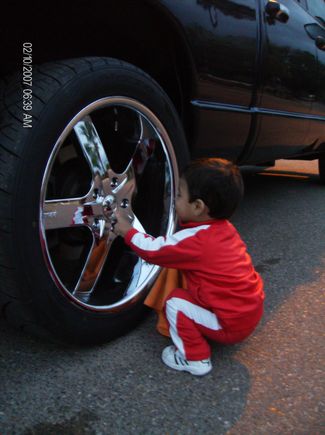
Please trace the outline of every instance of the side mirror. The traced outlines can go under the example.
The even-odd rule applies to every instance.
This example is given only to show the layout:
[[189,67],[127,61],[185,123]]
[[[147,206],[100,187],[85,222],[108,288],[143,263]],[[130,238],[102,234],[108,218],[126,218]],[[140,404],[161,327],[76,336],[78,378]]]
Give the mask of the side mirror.
[[268,17],[269,20],[277,20],[281,22],[286,23],[289,19],[289,9],[276,0],[268,0],[265,7],[265,12]]

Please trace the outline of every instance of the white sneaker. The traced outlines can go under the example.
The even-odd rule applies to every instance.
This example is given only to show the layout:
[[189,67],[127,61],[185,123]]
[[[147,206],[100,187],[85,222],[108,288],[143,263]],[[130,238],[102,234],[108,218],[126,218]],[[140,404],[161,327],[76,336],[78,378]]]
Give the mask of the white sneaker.
[[162,361],[168,366],[176,370],[189,372],[193,375],[202,376],[208,373],[212,370],[211,358],[197,361],[190,361],[185,359],[179,352],[174,345],[172,345],[165,348],[162,353]]

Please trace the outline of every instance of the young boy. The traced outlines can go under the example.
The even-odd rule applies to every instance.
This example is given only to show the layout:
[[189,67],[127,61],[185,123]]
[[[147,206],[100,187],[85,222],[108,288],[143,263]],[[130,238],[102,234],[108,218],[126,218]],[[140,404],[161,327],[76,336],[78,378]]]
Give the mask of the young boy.
[[163,267],[178,269],[184,273],[187,284],[187,289],[177,288],[168,296],[165,307],[171,337],[174,344],[165,348],[162,353],[162,360],[168,366],[179,371],[187,371],[194,375],[205,375],[212,369],[208,339],[225,344],[241,342],[253,332],[262,316],[264,295],[262,279],[254,269],[244,243],[236,230],[228,220],[235,210],[243,195],[243,183],[239,169],[229,161],[222,159],[200,159],[188,165],[182,175],[176,200],[176,211],[182,230],[166,238],[162,237],[153,238],[149,235],[138,232],[121,214],[117,213],[116,233],[122,235],[129,246],[146,261]]

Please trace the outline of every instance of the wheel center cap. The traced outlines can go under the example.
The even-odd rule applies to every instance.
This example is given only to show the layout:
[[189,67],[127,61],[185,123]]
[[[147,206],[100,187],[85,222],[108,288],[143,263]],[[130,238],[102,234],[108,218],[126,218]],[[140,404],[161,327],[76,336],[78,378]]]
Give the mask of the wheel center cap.
[[110,219],[116,207],[116,199],[114,195],[107,195],[104,199],[102,203],[103,211],[103,213],[106,218],[106,219]]

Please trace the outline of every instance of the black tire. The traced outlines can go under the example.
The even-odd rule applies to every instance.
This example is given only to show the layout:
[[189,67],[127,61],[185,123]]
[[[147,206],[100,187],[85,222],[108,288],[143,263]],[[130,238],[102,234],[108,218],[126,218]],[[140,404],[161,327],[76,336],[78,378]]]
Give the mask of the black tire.
[[319,158],[319,177],[321,184],[325,184],[325,156],[321,156],[323,157]]
[[[174,188],[178,175],[178,165],[189,160],[186,143],[180,122],[171,102],[159,85],[145,73],[132,65],[110,58],[81,58],[46,64],[33,68],[33,101],[32,128],[23,128],[22,98],[23,92],[20,76],[12,77],[2,91],[0,147],[0,238],[0,306],[5,319],[19,328],[79,343],[95,343],[110,340],[130,330],[143,315],[143,301],[158,272],[149,268],[144,283],[139,283],[144,266],[126,248],[121,238],[110,241],[111,209],[103,204],[104,193],[94,193],[96,165],[102,162],[100,153],[104,148],[115,175],[122,173],[136,185],[136,193],[129,197],[144,228],[157,235],[172,232],[174,224],[173,201]],[[63,228],[58,199],[63,198],[70,204],[75,197],[81,198],[90,192],[97,204],[91,206],[92,224]],[[99,225],[102,221],[105,247],[108,260],[85,290],[80,284],[85,278],[98,245]],[[91,130],[87,130],[90,146],[82,144],[82,133],[78,133],[77,125],[87,126],[86,119],[102,133],[104,143],[99,152]],[[145,158],[138,143],[147,144]],[[95,165],[90,161],[93,150],[97,152]],[[135,282],[134,277],[136,267],[140,271]],[[128,173],[124,168],[127,162],[131,165]],[[82,215],[84,220],[86,207],[83,202]],[[71,216],[75,225],[76,208]],[[117,192],[112,201],[120,201]],[[106,186],[102,177],[100,186]],[[139,156],[141,162],[134,163]],[[55,220],[52,229],[51,219]]]

